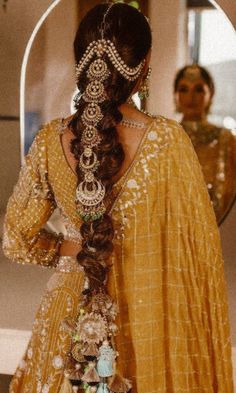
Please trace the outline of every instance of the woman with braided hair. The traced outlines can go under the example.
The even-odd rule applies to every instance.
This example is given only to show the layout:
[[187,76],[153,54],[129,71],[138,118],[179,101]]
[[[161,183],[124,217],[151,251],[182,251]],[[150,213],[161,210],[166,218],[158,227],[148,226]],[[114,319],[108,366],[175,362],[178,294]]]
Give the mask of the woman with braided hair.
[[[64,393],[81,391],[102,393],[215,392],[233,393],[227,303],[220,242],[215,219],[198,162],[191,143],[180,125],[160,116],[154,117],[144,114],[129,104],[131,96],[139,90],[144,91],[149,69],[151,34],[147,19],[139,12],[126,4],[101,4],[90,10],[80,24],[74,43],[78,93],[76,100],[76,113],[69,118],[53,120],[37,134],[20,174],[19,180],[9,201],[5,218],[4,247],[5,255],[18,262],[39,264],[57,269],[49,282],[36,317],[27,351],[12,380],[10,393]],[[55,208],[59,208],[67,230],[66,235],[49,233],[43,227]]]

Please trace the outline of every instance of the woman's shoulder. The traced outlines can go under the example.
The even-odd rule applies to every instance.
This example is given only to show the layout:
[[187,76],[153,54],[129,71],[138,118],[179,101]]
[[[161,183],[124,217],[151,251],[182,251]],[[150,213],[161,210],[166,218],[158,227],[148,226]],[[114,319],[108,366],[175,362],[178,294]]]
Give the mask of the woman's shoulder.
[[64,128],[63,118],[56,118],[46,123],[40,128],[35,137],[35,142],[41,144],[47,144],[47,142],[49,139],[49,138],[59,134],[63,132]]
[[179,122],[173,119],[168,118],[160,115],[150,115],[150,118],[152,118],[151,127],[151,129],[156,131],[170,141],[174,142],[176,146],[176,144],[191,144],[191,142],[188,136]]

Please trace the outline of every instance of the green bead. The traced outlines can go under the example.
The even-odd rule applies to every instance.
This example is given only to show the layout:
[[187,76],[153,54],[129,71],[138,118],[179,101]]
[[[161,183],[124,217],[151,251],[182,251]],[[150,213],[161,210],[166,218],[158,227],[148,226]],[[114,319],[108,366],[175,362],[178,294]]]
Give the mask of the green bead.
[[128,4],[136,9],[139,9],[140,7],[139,2],[137,1],[130,1]]

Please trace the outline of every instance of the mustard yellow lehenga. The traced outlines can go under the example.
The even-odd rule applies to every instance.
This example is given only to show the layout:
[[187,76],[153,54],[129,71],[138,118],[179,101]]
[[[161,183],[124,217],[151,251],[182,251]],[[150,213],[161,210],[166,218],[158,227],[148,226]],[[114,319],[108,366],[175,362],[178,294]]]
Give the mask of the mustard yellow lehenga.
[[200,162],[204,177],[213,206],[218,224],[219,225],[228,213],[234,201],[236,193],[236,178],[235,174],[236,168],[236,136],[228,129],[221,128],[214,125],[205,120],[201,121],[182,121],[181,124],[193,143],[199,162]]
[[[118,367],[122,370],[125,376],[133,380],[133,393],[212,393],[233,393],[230,343],[226,293],[220,242],[214,214],[195,152],[187,135],[176,122],[158,116],[155,120],[151,119],[132,165],[123,177],[114,185],[113,196],[108,202],[115,224],[115,247],[109,281],[109,291],[118,303],[119,307],[117,346],[119,353]],[[26,354],[16,371],[10,387],[10,393],[59,393],[63,378],[63,367],[70,344],[69,335],[62,329],[61,322],[66,316],[76,316],[78,297],[83,285],[83,273],[72,259],[63,264],[57,255],[57,234],[46,234],[42,228],[57,205],[70,233],[78,234],[80,222],[76,212],[74,199],[77,179],[65,159],[60,141],[60,135],[63,131],[60,119],[47,125],[38,133],[27,157],[18,182],[9,201],[5,221],[4,251],[9,258],[18,262],[25,262],[55,267],[56,271],[51,278],[34,323],[32,335]]]

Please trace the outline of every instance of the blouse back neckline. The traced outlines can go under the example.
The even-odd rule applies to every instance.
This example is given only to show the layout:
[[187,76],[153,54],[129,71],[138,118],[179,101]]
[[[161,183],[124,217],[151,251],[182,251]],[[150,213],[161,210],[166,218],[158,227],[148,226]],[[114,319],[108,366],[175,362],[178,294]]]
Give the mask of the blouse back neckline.
[[[117,181],[113,183],[113,187],[118,187],[124,180],[124,184],[128,176],[138,159],[139,154],[145,144],[147,137],[148,134],[152,126],[156,119],[157,118],[152,118],[150,122],[147,126],[145,132],[144,132],[139,144],[132,161],[127,169],[120,177]],[[67,169],[68,174],[76,181],[77,181],[77,176],[76,174],[69,163],[64,150],[61,139],[61,136],[65,130],[65,125],[63,125],[63,118],[60,119],[61,125],[60,132],[57,133],[57,139],[61,161],[63,164]]]

